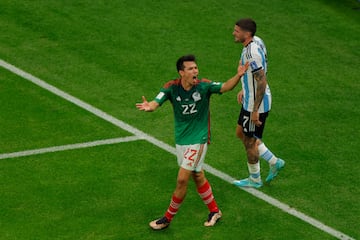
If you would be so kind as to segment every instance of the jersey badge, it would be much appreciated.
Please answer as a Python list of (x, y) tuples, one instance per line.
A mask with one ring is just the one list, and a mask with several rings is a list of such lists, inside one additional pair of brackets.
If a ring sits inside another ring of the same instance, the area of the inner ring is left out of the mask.
[(195, 102), (200, 101), (201, 100), (201, 96), (199, 92), (197, 91), (195, 92), (194, 92), (192, 96)]
[(256, 63), (255, 61), (254, 61), (250, 63), (250, 68), (251, 66), (252, 70), (257, 70), (259, 68)]

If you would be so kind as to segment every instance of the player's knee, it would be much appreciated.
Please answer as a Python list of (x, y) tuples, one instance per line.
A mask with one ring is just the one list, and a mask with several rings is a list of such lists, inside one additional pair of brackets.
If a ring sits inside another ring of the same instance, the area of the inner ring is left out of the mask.
[(257, 139), (256, 142), (256, 146), (258, 146), (262, 144), (263, 142), (259, 139)]
[(244, 142), (245, 146), (247, 151), (252, 151), (257, 146), (256, 143), (257, 139), (248, 137), (245, 137)]
[(193, 178), (195, 183), (197, 184), (195, 185), (200, 185), (206, 181), (205, 176), (203, 172), (197, 172), (193, 174)]
[(246, 149), (247, 154), (250, 158), (251, 157), (258, 155), (256, 154), (256, 150), (253, 148), (248, 148), (250, 149)]
[(203, 172), (193, 172), (193, 178), (195, 179), (199, 179), (204, 177), (204, 176)]
[(187, 186), (188, 182), (188, 178), (186, 178), (178, 177), (177, 182), (177, 186), (181, 188), (182, 187)]

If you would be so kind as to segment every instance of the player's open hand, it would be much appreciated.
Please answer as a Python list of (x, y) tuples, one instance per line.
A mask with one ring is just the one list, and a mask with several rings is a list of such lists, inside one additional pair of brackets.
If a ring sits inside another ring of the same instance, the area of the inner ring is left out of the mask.
[(142, 96), (143, 102), (141, 103), (136, 103), (136, 106), (139, 110), (144, 111), (151, 111), (151, 107), (149, 103), (144, 96)]
[(240, 77), (244, 75), (247, 70), (249, 66), (249, 62), (246, 62), (245, 65), (243, 65), (240, 63), (237, 70), (238, 72), (238, 74)]
[(255, 125), (259, 127), (260, 125), (261, 127), (262, 123), (259, 119), (259, 113), (257, 112), (252, 112), (251, 115), (251, 120)]

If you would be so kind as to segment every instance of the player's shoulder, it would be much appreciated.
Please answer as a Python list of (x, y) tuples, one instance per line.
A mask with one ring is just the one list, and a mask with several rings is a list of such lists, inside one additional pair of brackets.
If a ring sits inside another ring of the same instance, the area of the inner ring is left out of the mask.
[(163, 87), (164, 89), (168, 89), (174, 86), (179, 86), (181, 83), (180, 79), (173, 79), (175, 80), (171, 80), (165, 83)]
[(261, 56), (260, 53), (260, 52), (264, 51), (261, 48), (256, 42), (253, 41), (251, 42), (246, 46), (246, 50), (245, 52), (246, 56), (248, 59), (255, 58)]
[(197, 82), (197, 85), (202, 86), (207, 88), (215, 84), (217, 84), (217, 83), (211, 80), (205, 78), (201, 78), (203, 79), (199, 79)]
[(260, 37), (256, 36), (255, 37), (254, 35), (253, 40), (260, 48), (266, 55), (267, 53), (266, 46), (264, 42)]
[(249, 49), (253, 52), (258, 52), (259, 49), (262, 50), (260, 44), (258, 42), (252, 41), (249, 45)]
[(203, 89), (208, 89), (212, 88), (216, 86), (222, 86), (222, 83), (221, 82), (217, 82), (204, 78), (200, 80), (199, 79), (197, 86), (201, 86), (199, 87)]
[(212, 83), (212, 81), (208, 79), (204, 78), (203, 78), (199, 80), (199, 83)]
[(253, 41), (259, 45), (264, 45), (265, 47), (265, 44), (263, 40), (258, 36), (254, 36), (253, 39)]

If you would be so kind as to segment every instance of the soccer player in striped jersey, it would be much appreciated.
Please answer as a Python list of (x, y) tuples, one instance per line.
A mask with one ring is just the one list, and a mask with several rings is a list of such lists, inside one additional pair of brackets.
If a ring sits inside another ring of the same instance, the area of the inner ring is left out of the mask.
[(271, 109), (271, 92), (266, 78), (267, 68), (267, 51), (264, 43), (259, 37), (255, 36), (256, 28), (256, 23), (251, 19), (241, 19), (235, 23), (233, 34), (235, 42), (242, 43), (244, 47), (242, 51), (240, 62), (248, 62), (251, 64), (241, 80), (242, 84), (242, 89), (238, 95), (238, 101), (242, 106), (236, 131), (237, 136), (242, 140), (247, 153), (248, 163), (249, 177), (241, 180), (234, 181), (235, 186), (260, 188), (263, 184), (261, 179), (260, 170), (259, 156), (265, 159), (270, 164), (270, 170), (266, 180), (268, 182), (272, 181), (278, 174), (280, 170), (284, 167), (285, 163), (282, 159), (276, 157), (265, 145), (261, 140), (265, 125), (266, 120)]
[(143, 96), (143, 102), (136, 105), (139, 110), (150, 112), (154, 111), (166, 101), (169, 100), (173, 106), (175, 125), (175, 138), (178, 164), (180, 168), (178, 174), (176, 187), (171, 199), (170, 204), (163, 217), (150, 222), (150, 227), (155, 230), (160, 230), (168, 227), (173, 218), (179, 209), (185, 197), (189, 180), (193, 178), (199, 194), (203, 201), (207, 206), (210, 212), (204, 226), (213, 226), (221, 218), (222, 214), (216, 202), (210, 185), (204, 174), (203, 165), (210, 139), (209, 112), (210, 95), (215, 94), (220, 94), (232, 90), (239, 82), (241, 77), (249, 67), (248, 63), (240, 64), (235, 75), (227, 81), (223, 83), (219, 82), (214, 82), (204, 79), (198, 79), (198, 69), (194, 55), (188, 55), (180, 58), (177, 62), (177, 69), (180, 76), (178, 79), (166, 83), (154, 100), (149, 103)]

